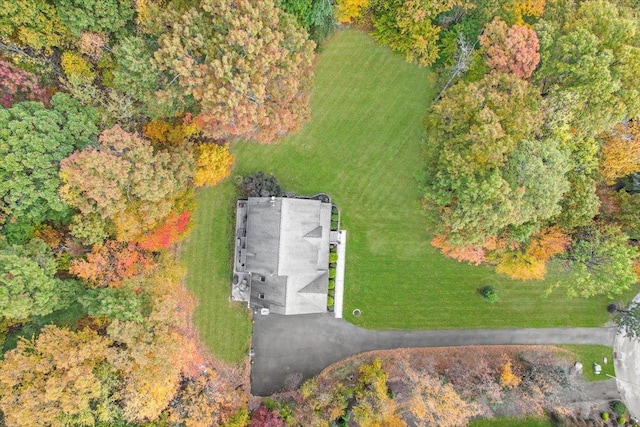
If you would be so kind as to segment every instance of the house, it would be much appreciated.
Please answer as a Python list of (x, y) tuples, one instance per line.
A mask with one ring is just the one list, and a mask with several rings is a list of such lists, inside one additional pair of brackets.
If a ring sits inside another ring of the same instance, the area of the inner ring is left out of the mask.
[(332, 204), (317, 199), (272, 197), (251, 197), (246, 200), (238, 201), (234, 263), (234, 282), (232, 299), (247, 301), (253, 309), (267, 309), (271, 312), (285, 315), (319, 313), (327, 312), (330, 238), (336, 234), (331, 229)]

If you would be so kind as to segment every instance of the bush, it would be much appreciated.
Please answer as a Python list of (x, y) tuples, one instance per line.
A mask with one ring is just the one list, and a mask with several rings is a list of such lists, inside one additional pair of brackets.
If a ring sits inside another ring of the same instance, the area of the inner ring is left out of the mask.
[(339, 218), (338, 214), (332, 214), (331, 216), (331, 220), (332, 222), (336, 222), (340, 219)]
[(338, 257), (337, 253), (334, 252), (329, 254), (329, 262), (332, 263), (336, 263), (338, 259)]
[(284, 195), (284, 192), (282, 188), (278, 183), (276, 179), (273, 175), (267, 176), (262, 172), (258, 172), (245, 177), (242, 184), (241, 193), (243, 197), (280, 197)]
[(622, 416), (618, 417), (617, 420), (618, 424), (623, 425), (626, 423), (626, 418)]
[(334, 289), (335, 289), (335, 279), (330, 279), (328, 284), (328, 288), (329, 290)]
[(334, 297), (335, 295), (335, 289), (329, 289), (328, 292), (328, 296), (330, 297)]
[(330, 268), (329, 271), (329, 278), (332, 279), (336, 277), (336, 272), (335, 268)]
[(617, 400), (612, 403), (611, 407), (613, 411), (620, 415), (624, 414), (628, 411), (626, 405), (621, 401)]
[(337, 246), (333, 245), (331, 245), (330, 248), (330, 253), (336, 253), (337, 251)]
[(327, 302), (327, 306), (333, 306), (334, 304), (334, 298), (332, 297), (328, 297)]
[(498, 301), (499, 298), (497, 292), (492, 286), (488, 285), (489, 286), (485, 286), (480, 289), (480, 293), (486, 301), (493, 303), (494, 302)]
[(607, 412), (603, 412), (601, 415), (602, 420), (607, 421), (609, 418), (609, 413)]
[(327, 307), (329, 311), (334, 311), (334, 305), (328, 305), (328, 307)]

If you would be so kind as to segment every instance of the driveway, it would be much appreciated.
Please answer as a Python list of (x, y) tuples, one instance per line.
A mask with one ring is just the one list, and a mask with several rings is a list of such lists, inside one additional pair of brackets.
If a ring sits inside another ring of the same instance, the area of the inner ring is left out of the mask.
[[(632, 417), (636, 419), (640, 419), (640, 341), (629, 339), (623, 334), (618, 334), (615, 339), (614, 350), (615, 354), (614, 361), (614, 366), (616, 374), (617, 385), (621, 395)], [(634, 302), (640, 302), (640, 294), (634, 298)]]
[(433, 330), (407, 331), (403, 330), (383, 331), (363, 329), (328, 314), (291, 316), (271, 314), (266, 316), (256, 314), (254, 318), (253, 339), (252, 345), (254, 354), (251, 376), (251, 393), (258, 396), (267, 396), (282, 389), (288, 377), (300, 373), (305, 380), (318, 374), (327, 366), (352, 355), (368, 351), (398, 348), (480, 345), (534, 345), (557, 344), (597, 344), (613, 346), (616, 327), (600, 328), (509, 329)]

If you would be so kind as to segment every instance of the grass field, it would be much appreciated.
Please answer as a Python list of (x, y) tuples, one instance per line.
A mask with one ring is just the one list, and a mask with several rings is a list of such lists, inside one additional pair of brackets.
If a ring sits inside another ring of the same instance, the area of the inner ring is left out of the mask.
[(474, 420), (469, 423), (469, 427), (552, 427), (553, 425), (547, 418), (530, 418), (498, 418), (480, 419)]
[[(615, 372), (613, 362), (613, 349), (610, 347), (598, 345), (563, 345), (559, 347), (569, 350), (575, 355), (576, 360), (580, 361), (583, 365), (583, 376), (588, 381), (596, 381), (609, 380), (611, 376), (615, 376)], [(602, 371), (600, 375), (595, 374), (593, 367), (594, 363), (598, 363), (602, 367)], [(604, 356), (608, 359), (608, 363), (604, 365), (603, 360)]]
[[(349, 231), (346, 266), (345, 319), (368, 328), (401, 329), (437, 328), (591, 326), (602, 325), (607, 319), (605, 298), (566, 300), (559, 289), (545, 297), (545, 290), (562, 277), (557, 271), (550, 273), (547, 282), (522, 282), (509, 280), (486, 267), (472, 267), (443, 257), (430, 246), (426, 220), (420, 205), (420, 184), (423, 173), (423, 118), (434, 95), (433, 80), (428, 71), (406, 63), (403, 58), (376, 44), (366, 35), (353, 29), (337, 33), (326, 45), (318, 61), (312, 101), (312, 119), (300, 132), (274, 145), (236, 143), (231, 147), (236, 156), (235, 177), (262, 170), (274, 174), (287, 190), (300, 194), (329, 193), (341, 208), (343, 228)], [(199, 192), (196, 225), (185, 255), (190, 267), (189, 287), (201, 299), (196, 319), (205, 340), (216, 354), (224, 354), (226, 359), (235, 359), (247, 341), (246, 336), (249, 326), (241, 313), (228, 308), (231, 210), (234, 195), (231, 180), (221, 186)], [(492, 305), (483, 301), (476, 290), (483, 285), (494, 285), (501, 299)], [(363, 314), (353, 319), (351, 311), (358, 307)], [(227, 342), (236, 335), (241, 336), (241, 343)]]
[(251, 324), (246, 311), (246, 305), (238, 305), (229, 303), (230, 285), (230, 258), (235, 218), (233, 212), (235, 207), (234, 190), (230, 183), (202, 190), (197, 193), (197, 202), (198, 208), (193, 219), (193, 229), (181, 252), (182, 258), (188, 269), (186, 282), (188, 290), (196, 296), (198, 301), (194, 321), (205, 344), (219, 358), (227, 362), (236, 363), (241, 361), (248, 351), (251, 331)]

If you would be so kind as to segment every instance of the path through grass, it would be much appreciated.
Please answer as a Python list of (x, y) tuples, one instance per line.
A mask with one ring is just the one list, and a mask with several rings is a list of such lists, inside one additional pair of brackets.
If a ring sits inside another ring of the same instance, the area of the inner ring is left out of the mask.
[[(231, 147), (237, 158), (234, 175), (244, 175), (261, 170), (275, 174), (286, 190), (300, 194), (329, 193), (342, 210), (342, 224), (348, 231), (345, 309), (345, 319), (369, 328), (399, 329), (486, 327), (599, 326), (607, 320), (606, 299), (568, 300), (557, 290), (547, 297), (544, 291), (562, 276), (552, 272), (547, 282), (522, 282), (509, 280), (485, 267), (473, 267), (445, 258), (430, 246), (426, 220), (420, 205), (420, 182), (423, 171), (423, 119), (434, 93), (432, 79), (428, 71), (406, 63), (403, 58), (376, 44), (366, 35), (353, 29), (339, 32), (328, 42), (319, 58), (312, 101), (312, 120), (298, 133), (277, 144), (236, 143)], [(248, 325), (240, 312), (227, 308), (229, 277), (231, 210), (234, 195), (231, 182), (200, 192), (197, 222), (186, 258), (190, 265), (189, 286), (201, 300), (196, 319), (205, 339), (216, 353), (236, 354), (244, 344)], [(494, 305), (483, 301), (476, 290), (484, 285), (494, 285), (500, 298)], [(354, 308), (360, 308), (363, 314), (357, 319), (349, 315)], [(237, 335), (242, 337), (242, 343), (224, 343)]]

